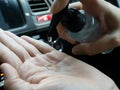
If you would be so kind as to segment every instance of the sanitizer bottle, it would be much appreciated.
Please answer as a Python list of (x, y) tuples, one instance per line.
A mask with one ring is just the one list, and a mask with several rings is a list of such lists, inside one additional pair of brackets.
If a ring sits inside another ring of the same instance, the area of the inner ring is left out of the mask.
[(92, 42), (96, 40), (102, 36), (103, 34), (103, 32), (99, 25), (99, 24), (96, 19), (94, 19), (91, 15), (87, 14), (84, 10), (77, 11), (79, 10), (74, 9), (69, 9), (67, 14), (66, 12), (66, 16), (65, 14), (61, 21), (62, 25), (65, 27), (67, 32), (68, 32), (69, 36), (76, 40), (77, 41), (81, 43), (90, 42)]
[[(81, 43), (84, 43), (93, 42), (99, 39), (103, 34), (103, 32), (97, 20), (93, 17), (87, 13), (83, 10), (77, 11), (79, 10), (74, 9), (70, 8), (72, 9), (68, 9), (66, 13), (61, 20), (61, 24), (65, 27), (67, 32), (69, 36), (73, 38), (75, 40)], [(104, 52), (101, 54), (106, 54), (111, 52), (113, 50), (108, 50)]]

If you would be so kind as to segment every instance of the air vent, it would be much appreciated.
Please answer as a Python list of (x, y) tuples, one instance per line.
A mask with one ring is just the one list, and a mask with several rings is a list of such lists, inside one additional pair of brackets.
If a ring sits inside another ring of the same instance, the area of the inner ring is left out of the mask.
[(44, 0), (28, 0), (30, 7), (32, 11), (32, 12), (36, 12), (45, 11), (49, 9), (48, 5), (47, 4)]

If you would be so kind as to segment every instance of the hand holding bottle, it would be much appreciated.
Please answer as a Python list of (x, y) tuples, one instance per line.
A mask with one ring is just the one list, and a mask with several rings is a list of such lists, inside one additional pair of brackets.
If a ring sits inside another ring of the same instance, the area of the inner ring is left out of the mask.
[[(107, 2), (103, 0), (81, 0), (81, 3), (76, 2), (78, 3), (75, 4), (74, 2), (74, 5), (69, 5), (72, 6), (76, 6), (75, 8), (79, 6), (80, 6), (80, 8), (84, 9), (85, 11), (91, 15), (98, 21), (103, 32), (103, 36), (96, 40), (97, 41), (86, 43), (82, 43), (76, 44), (76, 40), (75, 40), (70, 37), (69, 36), (66, 32), (65, 29), (61, 23), (57, 26), (58, 34), (59, 32), (60, 37), (75, 45), (72, 50), (74, 54), (78, 54), (76, 55), (83, 54), (94, 55), (110, 49), (112, 49), (119, 46), (120, 40), (119, 41), (120, 35), (119, 36), (120, 32), (120, 19), (119, 12), (120, 14), (120, 9)], [(61, 6), (59, 7), (63, 9), (65, 7), (61, 7)], [(56, 2), (58, 1), (60, 0), (56, 0)], [(51, 10), (54, 11), (54, 9)], [(58, 7), (59, 3), (57, 6)], [(51, 7), (54, 8), (56, 7)], [(58, 12), (60, 11), (55, 11)], [(54, 4), (53, 6), (55, 6)], [(83, 8), (82, 7), (83, 5)]]

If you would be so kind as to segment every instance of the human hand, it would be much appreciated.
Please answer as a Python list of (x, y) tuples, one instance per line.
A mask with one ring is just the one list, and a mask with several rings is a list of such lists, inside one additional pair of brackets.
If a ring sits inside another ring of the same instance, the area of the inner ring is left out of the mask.
[[(78, 2), (76, 5), (77, 7), (80, 6), (80, 8), (85, 10), (85, 11), (91, 15), (96, 19), (99, 21), (97, 22), (99, 22), (104, 34), (102, 37), (97, 40), (93, 42), (87, 43), (79, 43), (77, 42), (69, 36), (68, 35), (65, 30), (65, 29), (61, 24), (61, 23), (58, 24), (57, 29), (60, 37), (71, 43), (75, 45), (72, 50), (73, 54), (79, 55), (81, 54), (94, 55), (105, 51), (111, 49), (115, 48), (119, 46), (120, 46), (120, 19), (119, 12), (120, 14), (120, 9), (107, 2), (103, 0), (79, 0), (81, 1), (80, 5)], [(59, 6), (61, 4), (57, 4), (57, 8), (58, 7), (63, 9), (63, 7)], [(54, 11), (56, 10), (52, 9), (53, 14), (56, 12)], [(60, 9), (59, 9), (57, 10), (55, 11), (58, 12), (59, 12)], [(70, 5), (74, 8), (75, 7), (75, 3), (74, 6)], [(60, 3), (60, 0), (56, 0), (56, 2), (59, 1)], [(61, 2), (62, 4), (62, 0), (61, 0)], [(56, 7), (51, 7), (54, 8)], [(55, 6), (54, 4), (53, 6)]]
[(111, 79), (93, 67), (85, 63), (66, 54), (58, 51), (53, 48), (45, 43), (41, 41), (38, 41), (26, 36), (23, 36), (20, 38), (9, 32), (5, 32), (0, 30), (0, 57), (2, 61), (5, 63), (0, 66), (2, 70), (5, 75), (5, 90), (79, 90), (83, 89), (88, 90), (118, 90), (117, 86), (114, 83)]

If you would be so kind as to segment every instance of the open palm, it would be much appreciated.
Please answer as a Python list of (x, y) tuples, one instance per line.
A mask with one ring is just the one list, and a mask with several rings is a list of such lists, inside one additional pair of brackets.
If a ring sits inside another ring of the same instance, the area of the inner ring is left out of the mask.
[[(35, 40), (26, 36), (24, 36), (20, 38), (13, 34), (9, 32), (6, 32), (1, 30), (0, 33), (0, 55), (1, 59), (5, 64), (4, 63), (1, 67), (4, 73), (6, 78), (5, 81), (5, 89), (8, 90), (84, 90), (110, 90), (109, 88), (113, 88), (108, 86), (113, 83), (111, 79), (110, 79), (99, 71), (91, 66), (64, 53), (60, 52), (43, 42)], [(106, 87), (103, 86), (106, 85)], [(104, 85), (103, 83), (104, 80)], [(104, 87), (102, 88), (99, 87)]]

